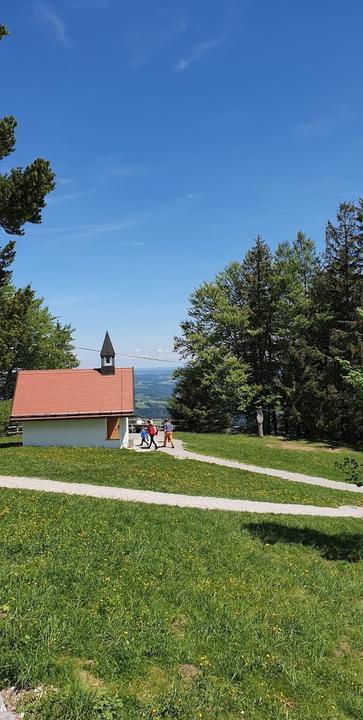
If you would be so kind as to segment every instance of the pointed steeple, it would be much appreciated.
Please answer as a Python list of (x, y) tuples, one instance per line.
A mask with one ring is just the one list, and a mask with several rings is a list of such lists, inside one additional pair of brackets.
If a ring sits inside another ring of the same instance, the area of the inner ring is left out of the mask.
[(115, 353), (109, 334), (107, 330), (106, 332), (102, 348), (100, 353), (101, 357), (115, 357)]
[(102, 348), (100, 353), (101, 359), (101, 373), (105, 375), (114, 374), (115, 372), (115, 353), (108, 331), (106, 332)]

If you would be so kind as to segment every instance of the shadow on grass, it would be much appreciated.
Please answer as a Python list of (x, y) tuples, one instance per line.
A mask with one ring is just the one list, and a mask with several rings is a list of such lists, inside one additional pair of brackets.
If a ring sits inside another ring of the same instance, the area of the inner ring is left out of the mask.
[(271, 522), (265, 522), (258, 524), (248, 524), (247, 529), (251, 535), (258, 538), (262, 542), (272, 545), (278, 543), (293, 544), (297, 544), (312, 548), (318, 551), (323, 558), (327, 560), (344, 560), (350, 562), (357, 562), (363, 558), (363, 535), (354, 534), (329, 535), (319, 531), (307, 528), (294, 527), (286, 526)]
[(5, 442), (0, 442), (0, 450), (3, 449), (9, 448), (20, 447), (22, 446), (22, 442), (20, 441), (7, 441)]

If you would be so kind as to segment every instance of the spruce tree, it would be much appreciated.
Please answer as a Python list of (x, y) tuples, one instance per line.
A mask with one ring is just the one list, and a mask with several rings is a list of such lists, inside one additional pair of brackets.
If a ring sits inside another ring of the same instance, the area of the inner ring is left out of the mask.
[(266, 386), (270, 386), (272, 374), (272, 351), (271, 338), (272, 316), (273, 309), (272, 304), (272, 260), (270, 251), (266, 243), (258, 236), (253, 247), (248, 251), (242, 264), (242, 276), (244, 283), (245, 301), (248, 314), (248, 341), (245, 348), (245, 360), (249, 363), (254, 381), (261, 389), (262, 396), (266, 394)]
[(331, 311), (335, 323), (340, 320), (344, 322), (354, 319), (356, 308), (362, 303), (363, 283), (363, 257), (362, 224), (360, 218), (360, 208), (351, 203), (344, 202), (340, 205), (337, 217), (338, 222), (334, 226), (329, 220), (326, 230), (324, 271), (325, 269), (325, 289), (327, 306)]
[(310, 357), (309, 331), (311, 323), (312, 309), (311, 288), (319, 266), (319, 262), (314, 242), (299, 230), (293, 243), (283, 242), (276, 249), (273, 266), (274, 306), (274, 323), (273, 334), (275, 341), (275, 379), (276, 387), (281, 399), (285, 432), (293, 437), (310, 433), (310, 413), (306, 411), (304, 387), (311, 382), (312, 365)]
[(317, 279), (314, 298), (316, 310), (314, 330), (315, 343), (320, 352), (319, 372), (320, 416), (318, 428), (322, 434), (352, 442), (358, 440), (363, 428), (363, 411), (354, 387), (345, 382), (341, 361), (345, 361), (354, 366), (361, 363), (363, 332), (363, 322), (357, 311), (363, 304), (363, 254), (362, 231), (360, 217), (360, 207), (350, 203), (342, 203), (339, 207), (336, 226), (328, 222), (326, 232), (326, 243), (323, 268)]

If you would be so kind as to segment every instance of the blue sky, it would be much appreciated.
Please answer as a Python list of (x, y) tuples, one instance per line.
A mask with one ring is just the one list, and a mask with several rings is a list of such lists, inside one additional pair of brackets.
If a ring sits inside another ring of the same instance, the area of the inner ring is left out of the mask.
[[(188, 297), (195, 286), (222, 269), (229, 260), (240, 258), (259, 232), (272, 247), (302, 229), (322, 246), (326, 219), (333, 219), (339, 202), (362, 195), (363, 97), (361, 92), (363, 4), (360, 0), (303, 0), (248, 0), (3, 0), (0, 21), (9, 25), (12, 35), (1, 43), (2, 90), (0, 115), (13, 114), (18, 119), (17, 151), (3, 163), (3, 170), (41, 156), (50, 160), (57, 176), (57, 189), (49, 198), (42, 226), (31, 226), (19, 241), (14, 279), (19, 285), (31, 281), (38, 294), (45, 297), (52, 312), (74, 326), (76, 345), (99, 347), (107, 327), (119, 352), (153, 355), (167, 363), (179, 322), (185, 317)], [(93, 354), (79, 353), (84, 365), (94, 365)]]

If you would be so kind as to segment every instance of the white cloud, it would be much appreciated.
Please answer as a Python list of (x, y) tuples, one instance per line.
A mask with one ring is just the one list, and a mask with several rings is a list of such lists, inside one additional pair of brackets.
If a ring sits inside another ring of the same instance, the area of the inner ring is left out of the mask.
[(71, 0), (69, 4), (72, 9), (77, 10), (99, 10), (107, 8), (110, 4), (110, 0)]
[(307, 139), (329, 135), (349, 119), (345, 112), (340, 114), (334, 115), (316, 117), (308, 122), (300, 124), (295, 128), (295, 134), (298, 138)]
[(180, 59), (174, 64), (173, 68), (178, 71), (184, 71), (194, 63), (202, 58), (212, 49), (217, 46), (221, 42), (222, 38), (217, 38), (209, 40), (198, 43), (186, 57)]
[[(129, 27), (127, 32), (124, 37), (124, 45), (127, 51), (127, 65), (136, 69), (144, 66), (161, 53), (172, 41), (186, 30), (187, 24), (183, 17), (175, 18), (172, 13), (168, 12), (161, 14), (153, 11), (151, 15), (133, 27)], [(149, 6), (154, 10), (154, 5)]]
[(72, 184), (75, 182), (74, 178), (57, 178), (57, 183), (61, 185), (67, 185)]
[(189, 201), (196, 200), (203, 197), (203, 193), (188, 192), (183, 195), (178, 197), (177, 200), (185, 200)]
[(89, 233), (110, 232), (122, 230), (136, 225), (136, 222), (128, 221), (121, 221), (116, 223), (94, 224), (87, 224), (71, 226), (63, 226), (49, 227), (43, 226), (36, 230), (30, 230), (27, 234), (45, 235), (54, 234), (63, 234), (79, 232)]
[[(79, 226), (73, 229), (75, 230), (83, 235), (92, 235), (102, 233), (109, 233), (122, 231), (134, 226), (137, 223), (124, 221), (123, 222), (104, 224), (99, 224)], [(145, 243), (134, 242), (130, 244), (142, 245)]]
[[(133, 221), (122, 221), (113, 223), (80, 225), (71, 226), (41, 227), (35, 231), (31, 229), (27, 231), (28, 235), (36, 236), (42, 242), (47, 244), (51, 243), (55, 247), (59, 242), (87, 239), (96, 237), (102, 234), (113, 233), (119, 233), (124, 232), (140, 223)], [(141, 247), (145, 244), (139, 241), (127, 240), (122, 241), (116, 236), (117, 245)]]
[(50, 306), (59, 307), (63, 307), (72, 306), (84, 302), (84, 297), (73, 295), (75, 296), (69, 295), (71, 296), (66, 296), (51, 298), (47, 301)]
[(66, 30), (65, 24), (59, 15), (55, 11), (54, 9), (49, 7), (45, 5), (37, 5), (36, 9), (39, 15), (53, 30), (58, 41), (65, 46), (69, 46), (70, 44), (68, 36)]
[(140, 177), (145, 175), (145, 169), (140, 166), (136, 165), (121, 165), (114, 168), (113, 173), (115, 176), (124, 177)]
[(97, 192), (97, 188), (85, 190), (67, 194), (63, 195), (57, 195), (48, 199), (48, 204), (53, 204), (67, 201), (71, 201), (80, 197), (91, 194)]
[[(137, 281), (129, 280), (119, 280), (117, 285), (130, 286), (158, 286), (171, 285), (173, 286), (177, 284), (188, 284), (188, 280), (171, 279), (166, 280), (135, 280)], [(145, 243), (140, 243), (134, 242), (136, 243), (126, 243), (132, 245), (142, 245)]]

